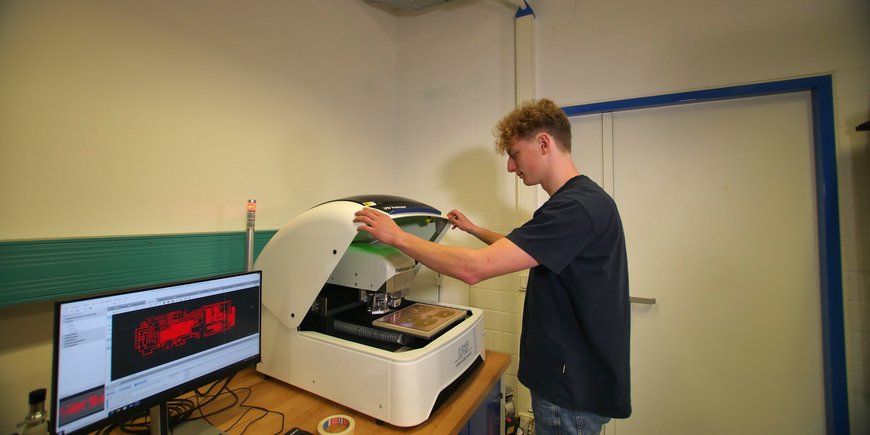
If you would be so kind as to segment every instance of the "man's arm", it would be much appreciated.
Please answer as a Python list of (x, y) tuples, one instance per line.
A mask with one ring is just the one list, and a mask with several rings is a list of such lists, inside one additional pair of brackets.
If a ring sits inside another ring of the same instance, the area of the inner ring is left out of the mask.
[(497, 276), (534, 267), (539, 263), (508, 239), (502, 236), (486, 247), (479, 249), (442, 245), (422, 239), (404, 231), (385, 213), (369, 208), (365, 208), (356, 213), (353, 221), (361, 224), (357, 230), (367, 232), (385, 244), (395, 247), (407, 255), (439, 273), (454, 277), (468, 284), (473, 284)]
[(474, 236), (488, 245), (491, 245), (498, 240), (504, 237), (504, 235), (488, 229), (486, 228), (480, 227), (471, 222), (464, 214), (454, 209), (447, 214), (448, 220), (453, 226), (453, 228), (458, 228)]

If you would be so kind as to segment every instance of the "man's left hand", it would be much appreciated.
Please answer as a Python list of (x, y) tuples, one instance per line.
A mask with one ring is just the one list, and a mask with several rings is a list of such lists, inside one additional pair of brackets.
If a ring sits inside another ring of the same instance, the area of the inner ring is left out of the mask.
[(353, 222), (362, 224), (356, 230), (366, 232), (387, 245), (394, 246), (398, 239), (404, 232), (388, 214), (372, 208), (366, 207), (361, 210), (356, 212), (354, 216)]

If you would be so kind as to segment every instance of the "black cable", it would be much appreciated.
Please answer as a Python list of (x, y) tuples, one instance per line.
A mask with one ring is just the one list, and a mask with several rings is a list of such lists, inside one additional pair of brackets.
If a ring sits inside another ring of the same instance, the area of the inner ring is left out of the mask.
[[(221, 395), (221, 391), (228, 390), (228, 385), (234, 376), (234, 373), (233, 375), (213, 383), (209, 387), (204, 393), (199, 391), (199, 389), (194, 389), (195, 396), (197, 399), (197, 407), (200, 411), (200, 417), (194, 417), (191, 419), (198, 419), (203, 418), (208, 422), (205, 415), (202, 414), (201, 408), (207, 405)], [(220, 384), (221, 384), (217, 394), (209, 396), (214, 388)], [(199, 397), (208, 397), (207, 401), (203, 403), (199, 403)], [(234, 403), (221, 411), (228, 409), (236, 404)], [(215, 414), (213, 413), (209, 415)]]
[[(243, 434), (249, 429), (251, 425), (265, 418), (272, 413), (279, 415), (281, 419), (280, 429), (274, 434), (279, 435), (283, 433), (285, 422), (285, 414), (254, 405), (247, 405), (246, 403), (253, 393), (249, 387), (242, 387), (232, 391), (228, 386), (235, 374), (210, 384), (204, 393), (198, 388), (193, 390), (195, 401), (185, 398), (168, 400), (166, 403), (170, 429), (186, 421), (202, 419), (212, 426), (216, 426), (210, 422), (208, 418), (233, 408), (237, 405), (245, 410), (227, 430), (233, 429), (251, 410), (257, 410), (265, 413), (247, 423), (241, 433)], [(124, 433), (139, 434), (150, 433), (151, 424), (149, 410), (146, 410), (124, 421), (110, 424), (98, 430), (95, 435), (107, 434), (117, 429)], [(228, 405), (216, 410), (205, 413), (202, 409), (211, 403), (219, 397), (226, 394), (232, 395), (234, 400)], [(249, 393), (241, 402), (236, 392), (243, 390)], [(199, 411), (199, 416), (194, 415), (195, 411)], [(204, 402), (200, 402), (200, 398), (206, 398)], [(217, 391), (213, 392), (216, 387)]]
[[(128, 419), (122, 422), (111, 425), (100, 431), (107, 433), (116, 427), (121, 431), (125, 433), (141, 434), (150, 433), (151, 421), (149, 411), (143, 411), (143, 412)], [(169, 427), (172, 428), (185, 421), (190, 414), (195, 408), (192, 401), (185, 399), (173, 399), (166, 402), (168, 423)]]
[[(248, 413), (250, 409), (247, 409), (225, 430), (228, 431), (234, 427), (243, 418)], [(236, 398), (238, 401), (238, 396), (237, 396), (234, 391), (233, 394)], [(250, 396), (250, 391), (249, 394)], [(241, 408), (241, 403), (240, 406)]]
[[(265, 418), (272, 413), (279, 415), (281, 419), (281, 424), (280, 429), (276, 431), (276, 435), (283, 433), (285, 418), (284, 414), (280, 412), (270, 410), (262, 407), (246, 404), (247, 400), (249, 400), (253, 393), (251, 389), (246, 387), (242, 387), (234, 390), (228, 388), (225, 383), (223, 388), (214, 397), (225, 394), (229, 394), (233, 396), (234, 400), (232, 404), (220, 410), (211, 412), (202, 416), (207, 421), (207, 417), (217, 414), (237, 405), (241, 408), (245, 408), (245, 411), (226, 429), (223, 431), (228, 431), (234, 427), (247, 415), (253, 410), (263, 411), (263, 415), (258, 416), (253, 420), (247, 423), (241, 433), (243, 434), (255, 423)], [(240, 401), (239, 395), (236, 393), (241, 391), (247, 392), (247, 396)], [(202, 412), (202, 407), (198, 407), (201, 414)]]
[[(238, 405), (241, 407), (245, 407), (249, 409), (254, 409), (262, 411), (266, 414), (248, 423), (241, 433), (243, 434), (247, 431), (248, 427), (255, 422), (267, 416), (271, 413), (278, 414), (281, 418), (281, 425), (279, 430), (274, 434), (277, 435), (283, 433), (284, 429), (285, 419), (285, 415), (281, 412), (269, 410), (265, 408), (257, 406), (251, 405), (246, 405), (247, 400), (251, 397), (253, 392), (250, 388), (244, 387), (236, 390), (248, 390), (248, 396)], [(246, 409), (246, 413), (248, 412)]]
[[(232, 408), (238, 403), (238, 398), (227, 386), (230, 379), (228, 377), (219, 390), (212, 396), (206, 396), (198, 390), (195, 390), (195, 395), (197, 402), (196, 410), (198, 410), (200, 415), (199, 417), (191, 417), (190, 420), (203, 419), (210, 425), (215, 426), (208, 419), (208, 417), (215, 415)], [(234, 397), (234, 401), (228, 405), (221, 409), (211, 412), (207, 415), (203, 413), (203, 408), (221, 395), (229, 393)], [(199, 403), (199, 397), (205, 397), (209, 398), (203, 403)], [(205, 394), (211, 393), (212, 388), (210, 387)], [(228, 393), (224, 393), (225, 389)]]

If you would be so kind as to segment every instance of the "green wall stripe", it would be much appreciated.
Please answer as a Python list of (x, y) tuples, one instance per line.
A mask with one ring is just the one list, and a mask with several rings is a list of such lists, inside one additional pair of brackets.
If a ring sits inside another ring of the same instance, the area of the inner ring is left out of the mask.
[[(244, 271), (245, 232), (216, 233), (39, 240), (10, 241), (0, 242), (0, 306), (39, 301), (62, 299), (121, 289)], [(256, 231), (254, 243), (256, 257), (277, 230)]]

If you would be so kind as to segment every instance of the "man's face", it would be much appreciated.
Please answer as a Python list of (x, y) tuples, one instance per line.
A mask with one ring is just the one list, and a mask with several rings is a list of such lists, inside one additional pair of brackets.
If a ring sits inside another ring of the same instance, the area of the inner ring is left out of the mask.
[(514, 139), (507, 149), (508, 158), (507, 167), (508, 172), (512, 172), (522, 179), (525, 185), (530, 186), (540, 183), (538, 171), (539, 165), (540, 149), (537, 145), (539, 135), (535, 135), (530, 139)]

